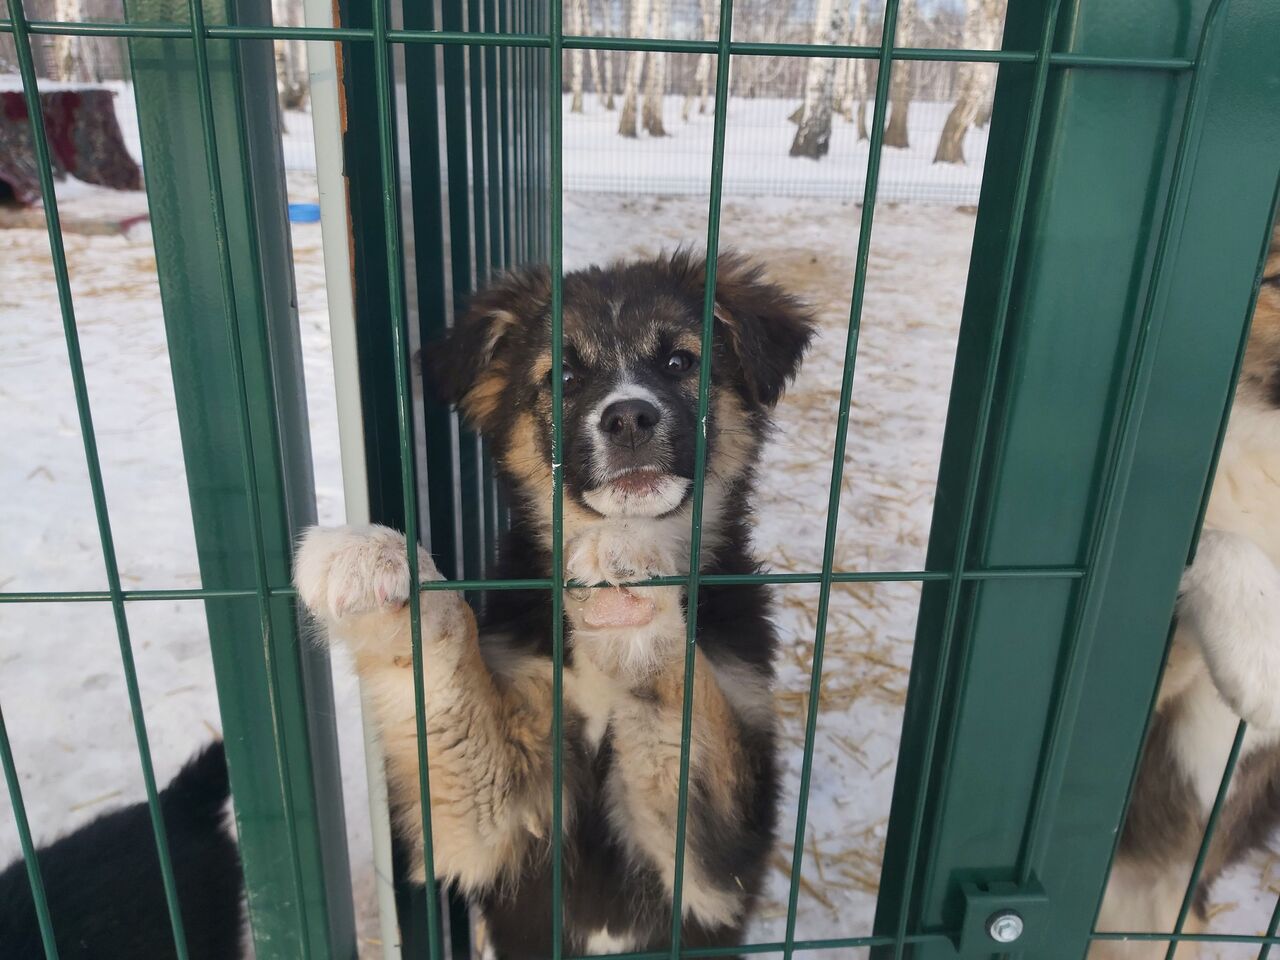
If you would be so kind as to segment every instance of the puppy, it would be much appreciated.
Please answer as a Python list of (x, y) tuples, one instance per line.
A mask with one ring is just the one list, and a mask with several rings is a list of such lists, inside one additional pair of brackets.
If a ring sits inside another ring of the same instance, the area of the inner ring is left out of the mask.
[[(144, 802), (103, 815), (78, 830), (40, 849), (37, 853), (59, 956), (64, 960), (126, 960), (175, 958), (176, 953), (150, 814)], [(242, 956), (245, 926), (241, 872), (236, 842), (228, 827), (229, 782), (221, 740), (209, 746), (183, 768), (159, 794), (190, 960), (233, 960)], [(33, 958), (45, 956), (25, 865), (20, 858), (0, 873), (0, 957)]]
[[(540, 266), (507, 275), (477, 297), (443, 343), (426, 351), (434, 381), (492, 448), (513, 521), (499, 548), (500, 577), (548, 577), (551, 572), (551, 379), (562, 381), (565, 574), (577, 583), (565, 596), (564, 948), (580, 954), (664, 948), (671, 930), (687, 603), (682, 587), (587, 587), (688, 574), (696, 439), (704, 428), (707, 454), (700, 568), (707, 574), (755, 573), (749, 538), (753, 473), (776, 406), (814, 331), (809, 312), (744, 258), (725, 256), (718, 261), (709, 410), (700, 424), (697, 399), (706, 263), (679, 251), (668, 257), (571, 273), (563, 285), (563, 365), (550, 366), (550, 274)], [(295, 576), (300, 598), (351, 650), (386, 749), (390, 793), (397, 830), (421, 859), (422, 835), (407, 599), (421, 604), (435, 870), (479, 907), (499, 957), (546, 957), (551, 949), (551, 601), (547, 591), (493, 591), (479, 625), (459, 593), (411, 589), (403, 535), (385, 528), (311, 530), (296, 552)], [(750, 586), (706, 586), (699, 590), (682, 939), (689, 947), (737, 944), (764, 882), (775, 830), (778, 781), (771, 688), (775, 642), (766, 589)], [(419, 549), (419, 569), (425, 579), (440, 579), (430, 557)]]
[[(1184, 575), (1177, 611), (1177, 624), (1131, 804), (1099, 919), (1100, 931), (1172, 931), (1240, 718), (1249, 722), (1238, 767), (1203, 870), (1186, 930), (1193, 933), (1204, 926), (1211, 884), (1228, 867), (1265, 843), (1280, 819), (1280, 553), (1280, 228), (1273, 237), (1239, 384), (1195, 560)], [(1166, 943), (1098, 943), (1089, 956), (1094, 959), (1164, 957)], [(1181, 948), (1179, 958), (1195, 956), (1190, 944)]]

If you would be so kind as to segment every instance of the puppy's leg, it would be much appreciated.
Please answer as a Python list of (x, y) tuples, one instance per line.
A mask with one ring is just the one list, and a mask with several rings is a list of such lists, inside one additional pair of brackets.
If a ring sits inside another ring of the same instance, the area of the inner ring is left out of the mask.
[(1276, 682), (1280, 681), (1280, 573), (1270, 559), (1249, 537), (1223, 531), (1205, 530), (1195, 560), (1184, 574), (1178, 610), (1197, 640), (1219, 693), (1235, 712), (1252, 725), (1266, 729), (1280, 728), (1280, 698), (1275, 695)]
[[(529, 665), (518, 665), (499, 683), (481, 660), (474, 615), (457, 592), (410, 589), (404, 536), (384, 527), (310, 529), (301, 540), (295, 560), (295, 579), (301, 601), (351, 649), (386, 750), (390, 796), (398, 829), (421, 858), (422, 836), (409, 603), (420, 603), (432, 828), (437, 875), (472, 891), (487, 886), (518, 865), (528, 842), (544, 829), (550, 779), (548, 767), (549, 691), (546, 676)], [(424, 579), (441, 580), (428, 555), (419, 549), (419, 569)], [(420, 858), (415, 870), (420, 879), (424, 872)]]
[[(1116, 860), (1109, 878), (1097, 925), (1098, 931), (1140, 933), (1173, 931), (1190, 874), (1190, 865), (1174, 866), (1163, 863), (1140, 863), (1122, 855)], [(1163, 960), (1169, 943), (1158, 941), (1105, 941), (1099, 940), (1089, 949), (1088, 960)], [(1191, 934), (1202, 932), (1205, 923), (1199, 913), (1194, 909), (1185, 921), (1184, 932)], [(1198, 954), (1197, 943), (1181, 943), (1175, 955), (1177, 960), (1195, 960)]]

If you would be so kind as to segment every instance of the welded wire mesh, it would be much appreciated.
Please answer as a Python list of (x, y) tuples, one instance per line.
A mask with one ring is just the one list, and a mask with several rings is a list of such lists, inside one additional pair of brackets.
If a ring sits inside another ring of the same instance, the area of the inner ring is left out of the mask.
[[(825, 541), (819, 570), (716, 576), (701, 573), (701, 524), (708, 443), (705, 428), (696, 436), (689, 574), (632, 584), (681, 586), (688, 597), (671, 948), (627, 957), (709, 956), (864, 947), (883, 947), (899, 958), (910, 945), (950, 943), (951, 932), (913, 930), (905, 909), (892, 932), (821, 940), (798, 940), (796, 929), (828, 610), (834, 584), (899, 581), (945, 584), (948, 595), (937, 670), (946, 676), (960, 625), (961, 592), (968, 583), (1013, 579), (1078, 581), (1081, 598), (1067, 648), (1068, 661), (1086, 657), (1097, 592), (1113, 548), (1120, 467), (1132, 454), (1133, 420), (1142, 399), (1160, 325), (1151, 281), (1109, 443), (1099, 505), (1082, 563), (1067, 566), (971, 567), (970, 535), (980, 493), (987, 431), (995, 406), (1021, 233), (1025, 226), (1047, 92), (1055, 70), (1153, 71), (1191, 75), (1154, 260), (1157, 278), (1175, 230), (1191, 152), (1203, 121), (1200, 69), (1228, 3), (1214, 0), (1200, 29), (1197, 53), (1187, 59), (1056, 53), (1062, 0), (1046, 4), (1039, 46), (1023, 50), (973, 50), (894, 45), (899, 0), (886, 0), (879, 43), (853, 46), (737, 39), (732, 0), (719, 5), (714, 37), (680, 39), (566, 35), (561, 6), (500, 0), (445, 5), (444, 22), (436, 26), (429, 5), (397, 29), (384, 2), (373, 3), (369, 26), (277, 27), (208, 22), (200, 0), (189, 0), (187, 23), (74, 23), (28, 20), (20, 0), (8, 0), (9, 17), (0, 27), (13, 38), (32, 125), (51, 250), (108, 584), (106, 591), (4, 592), (0, 603), (87, 601), (112, 605), (177, 951), (187, 954), (131, 652), (125, 601), (256, 599), (265, 633), (271, 631), (270, 600), (293, 593), (269, 571), (261, 534), (261, 506), (232, 270), (207, 48), (211, 41), (285, 39), (365, 45), (372, 50), (377, 111), (377, 188), (381, 201), (393, 366), (400, 495), (408, 528), (421, 511), (414, 450), (420, 417), (413, 398), (396, 124), (396, 46), (422, 51), (434, 91), (435, 49), (442, 50), (444, 162), (451, 187), (434, 212), (446, 205), (453, 241), (449, 283), (456, 297), (482, 284), (491, 272), (517, 262), (544, 259), (551, 267), (551, 365), (559, 368), (562, 348), (565, 54), (573, 50), (656, 51), (714, 57), (714, 105), (708, 178), (707, 271), (698, 390), (698, 423), (706, 424), (710, 392), (715, 293), (732, 69), (735, 57), (834, 58), (870, 61), (877, 67), (867, 164), (861, 180), (861, 219), (832, 455)], [(223, 291), (228, 349), (233, 359), (248, 513), (254, 537), (253, 582), (234, 589), (124, 590), (116, 565), (56, 201), (52, 166), (37, 95), (33, 41), (55, 35), (189, 40), (202, 93), (199, 103)], [(892, 64), (901, 62), (1011, 64), (1033, 71), (1033, 93), (1021, 151), (1009, 165), (1016, 185), (990, 355), (979, 377), (978, 447), (971, 452), (955, 552), (948, 569), (848, 572), (835, 569), (836, 535), (870, 250), (880, 185)], [(785, 936), (781, 941), (687, 950), (681, 940), (698, 597), (701, 587), (751, 583), (819, 585)], [(422, 589), (549, 591), (553, 628), (552, 956), (561, 960), (563, 952), (562, 780), (564, 713), (563, 401), (560, 378), (553, 376), (551, 576), (517, 581), (487, 578), (502, 511), (486, 455), (472, 436), (428, 451), (429, 467), (446, 481), (428, 488), (433, 532), (445, 539), (444, 521), (456, 507), (465, 511), (454, 579), (422, 584)], [(1062, 773), (1064, 738), (1079, 699), (1072, 669), (1063, 669), (1056, 687), (1018, 874), (1025, 881), (1037, 872)], [(435, 892), (420, 611), (409, 604), (427, 889)], [(0, 751), (47, 953), (56, 956), (53, 930), (9, 744), (0, 716)], [(1211, 939), (1182, 931), (1245, 730), (1241, 726), (1174, 931), (1099, 934), (1099, 938), (1168, 940)], [(908, 900), (915, 885), (929, 783), (915, 797), (902, 883), (880, 895)], [(928, 704), (922, 768), (950, 746), (941, 739), (943, 701)], [(425, 920), (430, 955), (444, 951), (440, 897), (428, 895)], [(1265, 935), (1213, 937), (1226, 942), (1276, 944), (1280, 905)], [(301, 889), (296, 825), (286, 821), (281, 835)], [(254, 904), (255, 909), (293, 909), (304, 928), (309, 904), (301, 897), (289, 905)], [(274, 709), (281, 710), (276, 663), (269, 659)], [(411, 539), (407, 560), (413, 582), (418, 580), (418, 556)], [(462, 478), (463, 503), (452, 502), (454, 473)], [(283, 740), (277, 741), (279, 763), (290, 764)]]

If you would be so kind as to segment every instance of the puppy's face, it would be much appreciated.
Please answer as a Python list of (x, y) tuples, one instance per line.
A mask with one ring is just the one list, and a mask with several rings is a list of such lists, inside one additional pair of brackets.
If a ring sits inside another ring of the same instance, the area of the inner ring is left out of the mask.
[[(563, 398), (562, 443), (565, 490), (571, 500), (594, 515), (660, 517), (677, 509), (691, 496), (698, 428), (698, 389), (706, 263), (678, 253), (672, 257), (572, 273), (563, 280), (563, 362), (557, 371), (551, 364), (550, 280), (543, 267), (510, 274), (479, 295), (445, 341), (425, 351), (437, 386), (496, 447), (505, 471), (531, 499), (548, 498), (551, 472), (552, 384), (559, 377)], [(762, 280), (759, 270), (741, 258), (726, 256), (719, 261), (707, 430), (708, 476), (727, 482), (750, 470), (767, 424), (767, 414), (796, 370), (812, 332), (812, 321), (801, 305), (777, 287)]]

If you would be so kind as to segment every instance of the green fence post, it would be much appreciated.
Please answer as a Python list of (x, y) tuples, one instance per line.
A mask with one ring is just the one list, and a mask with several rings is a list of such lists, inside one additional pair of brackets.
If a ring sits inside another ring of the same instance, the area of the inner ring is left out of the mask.
[[(206, 609), (252, 923), (258, 957), (355, 958), (356, 949), (328, 655), (299, 639), (293, 601), (288, 591), (293, 537), (316, 518), (310, 456), (275, 97), (260, 95), (275, 88), (271, 41), (206, 41), (221, 183), (209, 182), (196, 51), (191, 38), (136, 39), (130, 47), (159, 277), (203, 587), (257, 591), (259, 597), (208, 599)], [(135, 22), (188, 20), (182, 0), (126, 0), (127, 17)], [(229, 5), (209, 4), (208, 21), (270, 22), (270, 5), (260, 0), (239, 0)], [(248, 403), (247, 420), (257, 490), (246, 490), (240, 387)], [(243, 380), (238, 379), (227, 325), (237, 332)], [(222, 257), (229, 258), (235, 301), (226, 301)], [(217, 203), (225, 210), (225, 247), (219, 246)], [(262, 527), (253, 529), (249, 496), (256, 499)], [(255, 584), (262, 566), (254, 558), (263, 558), (268, 582)]]
[[(876, 932), (960, 928), (964, 881), (1043, 885), (1048, 910), (1026, 934), (1023, 956), (1079, 959), (1085, 952), (1158, 673), (1179, 574), (1187, 554), (1225, 408), (1280, 169), (1280, 118), (1273, 106), (1280, 79), (1280, 10), (1266, 0), (1230, 0), (1219, 34), (1196, 66), (1203, 100), (1190, 132), (1182, 182), (1170, 184), (1192, 78), (1189, 72), (1064, 71), (1051, 77), (1039, 129), (1027, 129), (1034, 68), (1006, 64), (1001, 71), (930, 546), (929, 569), (947, 569), (956, 557), (965, 571), (1011, 566), (1079, 565), (1081, 579), (993, 581), (963, 586), (948, 619), (952, 585), (928, 583), (924, 589)], [(1203, 0), (1173, 19), (1159, 0), (1119, 6), (1102, 0), (1063, 3), (1057, 47), (1080, 54), (1195, 56), (1209, 3)], [(1019, 185), (1011, 163), (1030, 133), (1040, 136), (1022, 240), (1008, 229)], [(1014, 5), (1004, 40), (1008, 48), (1033, 48), (1053, 2)], [(997, 350), (998, 386), (984, 417), (982, 369)], [(936, 754), (925, 756), (934, 695), (941, 696)], [(911, 842), (916, 800), (925, 797), (918, 849)], [(990, 956), (997, 945), (980, 939), (961, 955)], [(942, 666), (937, 655), (954, 628), (954, 656)], [(944, 948), (918, 947), (912, 957), (955, 956)], [(992, 267), (1007, 260), (1014, 268), (1006, 277)]]

